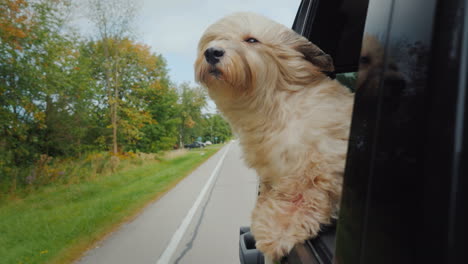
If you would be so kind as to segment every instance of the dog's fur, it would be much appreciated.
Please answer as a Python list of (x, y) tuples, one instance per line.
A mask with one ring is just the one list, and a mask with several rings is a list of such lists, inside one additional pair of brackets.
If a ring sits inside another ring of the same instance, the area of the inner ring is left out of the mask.
[[(278, 259), (288, 253), (294, 245), (316, 235), (320, 229), (320, 224), (327, 224), (338, 210), (353, 100), (353, 96), (346, 87), (326, 76), (322, 71), (333, 71), (332, 59), (315, 45), (286, 27), (259, 15), (248, 13), (238, 13), (224, 18), (212, 25), (206, 30), (199, 43), (195, 71), (197, 81), (207, 87), (209, 94), (239, 137), (246, 163), (257, 171), (260, 181), (260, 192), (252, 217), (252, 231), (257, 242), (256, 246), (271, 259)], [(216, 65), (209, 64), (203, 54), (210, 46), (222, 49), (226, 52)], [(245, 42), (250, 38), (256, 38), (259, 42), (253, 43)]]

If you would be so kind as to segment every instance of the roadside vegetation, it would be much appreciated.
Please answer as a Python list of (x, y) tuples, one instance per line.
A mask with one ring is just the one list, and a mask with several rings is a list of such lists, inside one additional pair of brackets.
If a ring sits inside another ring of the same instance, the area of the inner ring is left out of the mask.
[[(88, 0), (79, 2), (68, 0), (0, 0), (0, 197), (37, 188), (52, 183), (69, 183), (98, 174), (111, 172), (128, 163), (137, 163), (142, 153), (156, 153), (177, 148), (197, 140), (202, 141), (223, 142), (231, 136), (229, 125), (217, 114), (203, 112), (207, 102), (206, 90), (188, 83), (177, 84), (171, 83), (164, 57), (154, 52), (149, 46), (132, 39), (131, 24), (135, 16), (136, 8), (128, 0)], [(84, 10), (89, 22), (94, 28), (89, 35), (82, 35), (68, 23), (73, 10)]]
[[(219, 149), (220, 144), (199, 150), (182, 150), (184, 145), (196, 141), (223, 143), (231, 137), (229, 126), (218, 113), (205, 113), (207, 98), (205, 90), (189, 83), (176, 84), (171, 82), (164, 55), (156, 53), (157, 47), (150, 47), (133, 38), (132, 25), (137, 9), (130, 0), (1, 0), (0, 5), (0, 263), (64, 263), (77, 256), (99, 238), (167, 190)], [(86, 36), (70, 24), (74, 11), (84, 15), (92, 27)], [(165, 156), (171, 152), (173, 157)]]
[(1, 263), (68, 263), (80, 256), (83, 252), (108, 233), (116, 228), (121, 223), (132, 218), (146, 205), (159, 197), (220, 149), (222, 145), (216, 145), (201, 149), (186, 150), (175, 156), (171, 155), (167, 158), (161, 156), (159, 160), (143, 161), (141, 165), (124, 169), (119, 172), (106, 175), (97, 175), (73, 184), (50, 184), (24, 197), (14, 197), (4, 198), (0, 206), (0, 249)]

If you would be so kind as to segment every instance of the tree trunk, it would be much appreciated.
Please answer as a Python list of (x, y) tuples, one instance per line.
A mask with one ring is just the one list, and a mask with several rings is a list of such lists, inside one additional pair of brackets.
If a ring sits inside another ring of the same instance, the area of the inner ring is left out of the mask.
[(115, 102), (113, 105), (112, 126), (113, 128), (113, 153), (115, 156), (118, 152), (117, 135), (117, 106)]
[(46, 153), (49, 157), (50, 155), (50, 149), (49, 149), (51, 144), (50, 140), (51, 138), (50, 133), (51, 135), (51, 129), (52, 125), (51, 124), (50, 117), (52, 110), (52, 100), (50, 96), (51, 95), (47, 95), (45, 100), (46, 100), (45, 118), (44, 120), (46, 127), (46, 128), (44, 132), (43, 143), (45, 146), (45, 155)]
[(114, 61), (115, 65), (114, 82), (114, 90), (113, 111), (112, 123), (113, 131), (113, 153), (115, 156), (118, 152), (117, 131), (117, 122), (118, 114), (117, 116), (118, 106), (118, 94), (119, 84), (118, 79), (119, 81), (118, 70), (118, 61)]
[[(117, 87), (112, 83), (111, 78), (112, 72), (112, 68), (113, 61), (110, 55), (109, 48), (109, 39), (104, 35), (103, 42), (103, 47), (104, 55), (106, 59), (105, 66), (105, 72), (107, 91), (110, 110), (110, 114), (111, 124), (113, 132), (112, 135), (112, 152), (115, 156), (118, 152), (117, 135), (117, 96), (118, 94)], [(112, 93), (112, 89), (114, 89), (114, 93)]]

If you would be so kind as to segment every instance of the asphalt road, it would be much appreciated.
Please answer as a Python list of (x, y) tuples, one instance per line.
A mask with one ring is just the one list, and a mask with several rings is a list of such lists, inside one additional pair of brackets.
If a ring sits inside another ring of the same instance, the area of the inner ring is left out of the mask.
[(112, 234), (95, 248), (90, 250), (77, 264), (163, 264), (167, 263), (208, 264), (221, 264), (239, 263), (238, 248), (239, 226), (250, 225), (250, 213), (255, 203), (257, 183), (255, 172), (247, 168), (241, 159), (241, 151), (236, 141), (227, 145), (160, 199), (146, 208), (136, 219), (123, 225), (119, 230)]

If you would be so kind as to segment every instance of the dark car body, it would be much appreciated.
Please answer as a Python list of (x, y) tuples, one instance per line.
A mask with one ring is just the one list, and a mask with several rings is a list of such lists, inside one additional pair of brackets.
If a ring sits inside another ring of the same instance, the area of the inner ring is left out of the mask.
[[(337, 73), (357, 72), (358, 76), (339, 219), (336, 226), (326, 227), (321, 235), (295, 247), (288, 257), (283, 259), (281, 263), (334, 263), (345, 264), (468, 263), (465, 253), (465, 240), (468, 235), (468, 190), (467, 153), (468, 119), (466, 114), (468, 77), (468, 0), (302, 0), (293, 28), (306, 37), (334, 58)], [(380, 61), (371, 67), (376, 58), (366, 51), (366, 42), (370, 38), (374, 44), (371, 50), (378, 54)]]
[(199, 142), (192, 142), (194, 143), (184, 145), (184, 147), (189, 149), (194, 148), (202, 148), (206, 146), (203, 143)]

